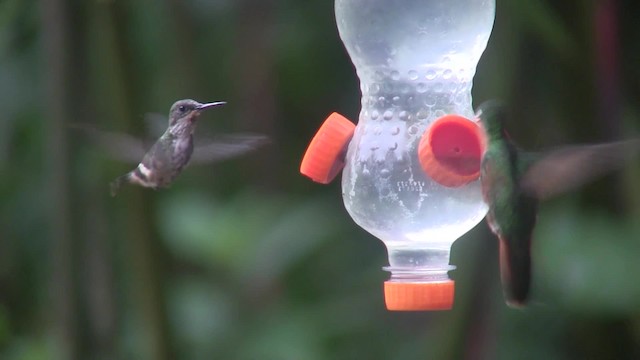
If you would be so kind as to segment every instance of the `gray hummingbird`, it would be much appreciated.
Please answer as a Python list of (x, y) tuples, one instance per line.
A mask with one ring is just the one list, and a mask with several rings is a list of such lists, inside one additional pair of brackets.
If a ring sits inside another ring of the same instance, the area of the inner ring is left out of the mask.
[(157, 141), (145, 153), (143, 142), (124, 135), (118, 134), (101, 133), (98, 138), (108, 147), (115, 156), (127, 160), (143, 158), (136, 168), (117, 178), (110, 185), (111, 195), (115, 196), (122, 184), (129, 183), (155, 189), (169, 187), (190, 161), (203, 162), (217, 161), (245, 153), (266, 142), (267, 138), (261, 135), (233, 135), (221, 137), (217, 141), (202, 147), (194, 147), (194, 133), (198, 117), (203, 110), (223, 105), (223, 101), (207, 103), (202, 103), (189, 99), (176, 101), (170, 108), (167, 128)]
[(568, 146), (544, 153), (533, 153), (521, 151), (511, 140), (503, 127), (507, 116), (504, 106), (492, 100), (481, 105), (477, 113), (486, 135), (487, 145), (481, 161), (481, 183), (483, 198), (489, 208), (486, 218), (489, 227), (499, 240), (499, 252), (501, 279), (506, 300), (509, 305), (515, 307), (523, 306), (526, 302), (530, 291), (531, 275), (531, 247), (533, 231), (536, 221), (539, 201), (543, 200), (581, 185), (601, 175), (620, 167), (632, 157), (640, 152), (640, 139), (636, 139), (602, 144)]

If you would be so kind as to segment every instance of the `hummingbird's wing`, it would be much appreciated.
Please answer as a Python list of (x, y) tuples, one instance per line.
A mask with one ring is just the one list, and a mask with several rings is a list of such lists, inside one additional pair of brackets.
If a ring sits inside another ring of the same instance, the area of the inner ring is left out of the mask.
[[(201, 140), (202, 136), (197, 136), (193, 155), (191, 156), (190, 163), (195, 165), (225, 160), (248, 152), (268, 143), (269, 141), (267, 136), (255, 134), (231, 134), (227, 135), (216, 135), (209, 139)], [(147, 113), (145, 116), (145, 121), (148, 132), (155, 138), (161, 136), (167, 128), (167, 118), (163, 115), (155, 113)]]
[(149, 147), (141, 140), (128, 134), (112, 132), (100, 130), (88, 125), (80, 124), (71, 124), (70, 127), (84, 132), (89, 135), (92, 140), (96, 142), (99, 147), (103, 148), (110, 157), (120, 161), (131, 163), (138, 163), (146, 153)]
[(100, 147), (104, 149), (108, 156), (116, 160), (128, 163), (138, 163), (142, 158), (158, 139), (162, 136), (166, 129), (167, 125), (167, 118), (161, 114), (153, 113), (148, 113), (144, 115), (145, 129), (145, 135), (142, 139), (123, 133), (106, 131), (86, 124), (76, 123), (69, 125), (70, 128), (83, 131), (91, 137)]
[(268, 143), (269, 143), (269, 138), (263, 135), (251, 134), (231, 134), (227, 135), (217, 135), (212, 140), (207, 143), (195, 144), (194, 152), (190, 160), (192, 164), (199, 164), (220, 161), (244, 154)]
[(582, 185), (596, 178), (621, 167), (640, 153), (640, 139), (622, 141), (593, 145), (582, 145), (565, 147), (540, 155), (537, 161), (533, 162), (523, 174), (520, 181), (521, 188), (526, 192), (542, 200), (546, 199)]

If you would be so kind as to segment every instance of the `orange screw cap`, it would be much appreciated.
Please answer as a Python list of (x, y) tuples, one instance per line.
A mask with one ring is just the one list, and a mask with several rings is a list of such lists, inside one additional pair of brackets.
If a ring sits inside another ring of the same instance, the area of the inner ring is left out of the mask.
[(387, 309), (391, 311), (426, 311), (449, 310), (453, 307), (455, 283), (452, 279), (443, 281), (416, 283), (411, 283), (387, 281), (384, 284), (385, 301)]
[(480, 170), (480, 164), (485, 145), (483, 132), (478, 124), (464, 117), (457, 115), (446, 115), (436, 120), (422, 137), (418, 149), (418, 157), (423, 170), (435, 181), (444, 186), (451, 187), (459, 187), (479, 178)]
[(346, 147), (352, 137), (355, 130), (355, 125), (345, 117), (335, 112), (327, 118), (311, 141), (306, 151), (301, 163), (300, 172), (314, 181), (319, 183), (326, 184), (330, 183), (336, 176), (344, 166), (344, 159)]

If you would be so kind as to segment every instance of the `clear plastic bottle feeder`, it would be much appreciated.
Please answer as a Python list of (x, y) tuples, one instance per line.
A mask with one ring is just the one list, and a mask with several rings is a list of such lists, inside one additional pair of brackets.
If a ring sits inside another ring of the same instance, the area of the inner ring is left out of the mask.
[(362, 107), (357, 126), (335, 112), (327, 119), (310, 144), (301, 166), (301, 172), (318, 182), (329, 183), (344, 166), (342, 181), (343, 198), (346, 209), (357, 224), (384, 242), (388, 251), (390, 279), (384, 283), (385, 300), (388, 310), (442, 310), (452, 308), (455, 284), (448, 276), (451, 244), (485, 217), (487, 209), (482, 199), (479, 177), (480, 162), (484, 146), (482, 132), (473, 114), (471, 94), (472, 80), (480, 57), (486, 46), (493, 24), (495, 9), (495, 0), (335, 0), (335, 11), (339, 34), (355, 66), (362, 93)]

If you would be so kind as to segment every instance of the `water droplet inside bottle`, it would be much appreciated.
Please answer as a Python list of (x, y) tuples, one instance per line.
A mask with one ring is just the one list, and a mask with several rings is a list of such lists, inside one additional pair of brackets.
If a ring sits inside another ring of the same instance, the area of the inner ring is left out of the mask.
[(424, 101), (424, 104), (429, 107), (434, 107), (437, 101), (435, 96), (427, 96)]

